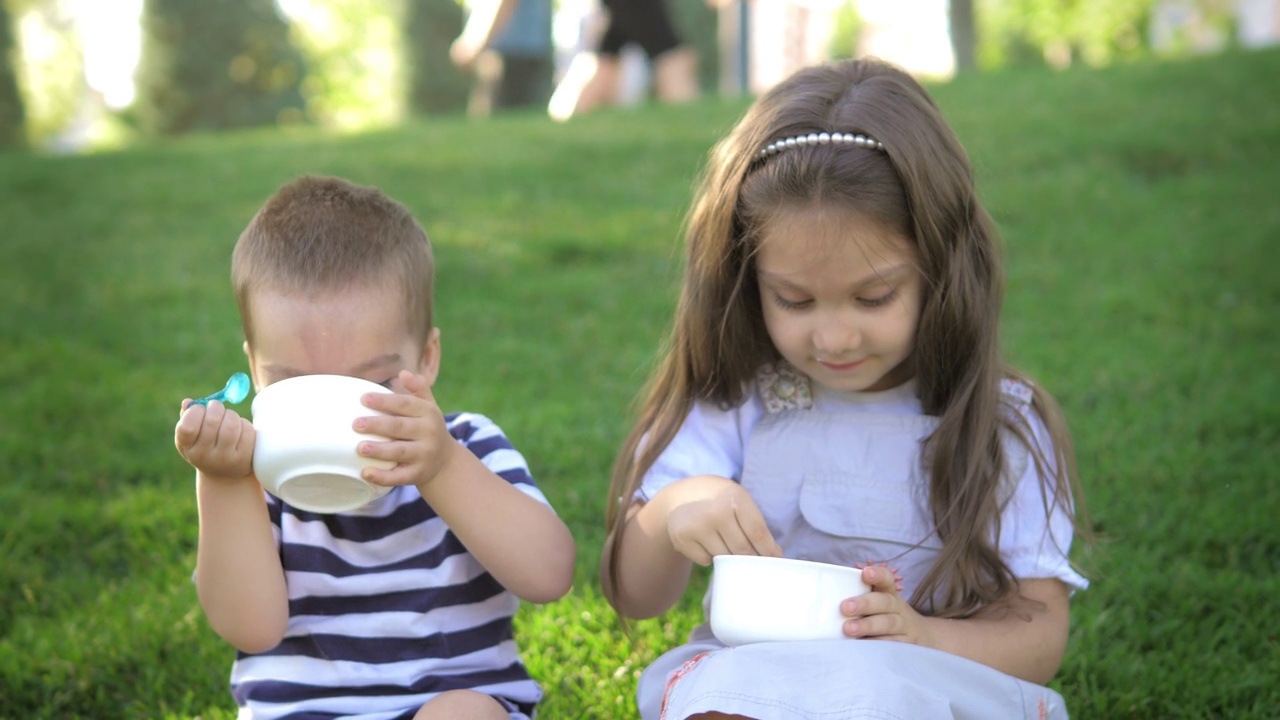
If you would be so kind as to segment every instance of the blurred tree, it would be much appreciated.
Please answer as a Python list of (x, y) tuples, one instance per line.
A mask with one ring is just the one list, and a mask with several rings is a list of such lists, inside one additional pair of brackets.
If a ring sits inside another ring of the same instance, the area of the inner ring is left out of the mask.
[(406, 17), (403, 24), (405, 56), (408, 74), (408, 107), (412, 114), (432, 114), (465, 111), (470, 90), (470, 79), (454, 66), (449, 57), (450, 46), (461, 31), (464, 23), (464, 12), (455, 0), (407, 0)]
[(287, 5), (294, 42), (304, 56), (309, 71), (301, 87), (307, 103), (307, 119), (335, 127), (362, 128), (393, 123), (401, 118), (404, 99), (402, 36), (403, 7), (401, 2), (370, 2), (366, 0), (294, 0)]
[(143, 12), (143, 49), (137, 76), (136, 114), (141, 127), (150, 133), (167, 134), (295, 122), (304, 119), (304, 101), (299, 88), (306, 71), (302, 57), (289, 41), (289, 26), (277, 11), (275, 0), (145, 0)]
[(3, 0), (0, 0), (0, 147), (19, 147), (25, 145), (25, 133), (24, 126), (25, 112), (17, 81), (15, 69), (16, 48), (10, 15)]
[[(1146, 29), (1157, 0), (978, 0), (979, 33), (984, 39), (980, 49), (982, 65), (997, 66), (1026, 59), (1026, 49), (1031, 49), (1050, 65), (1063, 68), (1078, 59), (1092, 65), (1101, 65), (1122, 58), (1139, 56), (1147, 52)], [(1215, 0), (1192, 0), (1199, 4)]]
[(720, 59), (717, 34), (718, 22), (716, 8), (705, 0), (668, 0), (670, 13), (682, 40), (690, 47), (697, 51), (699, 59), (698, 75), (702, 91), (714, 90), (718, 86), (720, 70)]
[(977, 39), (974, 0), (949, 0), (949, 19), (950, 35), (957, 71), (973, 70), (977, 64)]

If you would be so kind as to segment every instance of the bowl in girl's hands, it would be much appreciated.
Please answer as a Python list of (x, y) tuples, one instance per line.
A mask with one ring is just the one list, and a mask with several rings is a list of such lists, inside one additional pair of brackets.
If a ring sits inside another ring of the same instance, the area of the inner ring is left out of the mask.
[(265, 489), (295, 507), (312, 512), (333, 513), (354, 509), (386, 494), (390, 488), (367, 483), (360, 476), (365, 467), (391, 468), (395, 463), (362, 457), (356, 452), (360, 441), (387, 439), (380, 436), (358, 433), (352, 428), (355, 418), (382, 414), (363, 405), (360, 398), (367, 393), (391, 391), (376, 383), (353, 377), (334, 375), (307, 375), (282, 380), (263, 388), (253, 399), (252, 413), (256, 436), (253, 464), (255, 474)]
[(713, 558), (710, 609), (711, 630), (717, 639), (730, 646), (759, 642), (834, 639), (844, 638), (842, 627), (845, 619), (840, 612), (840, 604), (844, 599), (870, 592), (870, 587), (863, 582), (860, 569), (811, 561), (748, 555), (721, 555)]

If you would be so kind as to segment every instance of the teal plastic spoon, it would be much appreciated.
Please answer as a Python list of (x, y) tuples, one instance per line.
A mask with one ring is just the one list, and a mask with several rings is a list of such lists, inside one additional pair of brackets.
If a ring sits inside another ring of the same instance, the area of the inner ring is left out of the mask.
[(192, 404), (207, 405), (208, 402), (215, 400), (231, 405), (240, 403), (247, 397), (250, 386), (250, 379), (244, 372), (237, 372), (230, 377), (223, 389), (209, 396), (194, 400)]

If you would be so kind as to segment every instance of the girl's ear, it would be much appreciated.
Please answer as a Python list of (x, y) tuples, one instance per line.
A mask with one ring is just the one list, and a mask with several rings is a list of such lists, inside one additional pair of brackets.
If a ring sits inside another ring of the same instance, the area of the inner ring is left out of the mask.
[(439, 328), (432, 328), (422, 350), (419, 373), (427, 379), (429, 385), (433, 386), (439, 372), (441, 349)]

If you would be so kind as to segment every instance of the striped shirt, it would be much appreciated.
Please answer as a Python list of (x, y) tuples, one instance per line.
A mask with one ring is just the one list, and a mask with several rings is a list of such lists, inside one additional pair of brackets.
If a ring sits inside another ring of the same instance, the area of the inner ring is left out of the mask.
[[(286, 578), (289, 598), (289, 624), (280, 645), (262, 654), (238, 654), (231, 675), (232, 692), (243, 718), (323, 718), (351, 715), (366, 720), (410, 719), (419, 707), (441, 691), (468, 688), (494, 696), (518, 718), (531, 715), (542, 693), (520, 662), (511, 623), (519, 604), (472, 556), (412, 485), (395, 487), (387, 495), (351, 512), (320, 514), (299, 510), (268, 494), (269, 511)], [(532, 497), (548, 502), (531, 478), (525, 460), (492, 421), (478, 414), (456, 413), (445, 416), (450, 433), (495, 473)]]

